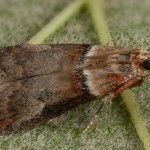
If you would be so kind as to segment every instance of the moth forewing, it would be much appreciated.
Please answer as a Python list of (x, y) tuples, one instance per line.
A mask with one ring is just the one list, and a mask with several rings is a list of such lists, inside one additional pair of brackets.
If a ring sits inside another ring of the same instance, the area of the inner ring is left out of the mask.
[[(125, 89), (133, 86), (139, 83), (143, 80), (143, 70), (149, 68), (150, 68), (149, 57), (141, 63), (140, 58), (141, 53), (140, 49), (133, 49), (85, 44), (53, 44), (51, 45), (21, 45), (6, 47), (0, 49), (0, 123), (0, 133), (10, 133), (33, 127), (38, 124), (44, 123), (51, 119), (56, 117), (69, 110), (81, 104), (94, 100), (94, 98), (112, 94), (112, 97), (118, 94)], [(148, 56), (149, 52), (147, 52)]]

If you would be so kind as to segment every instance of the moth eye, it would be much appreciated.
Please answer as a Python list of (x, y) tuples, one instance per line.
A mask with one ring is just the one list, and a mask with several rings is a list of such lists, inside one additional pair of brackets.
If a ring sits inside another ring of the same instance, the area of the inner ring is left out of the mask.
[(146, 59), (148, 60), (144, 60), (142, 63), (142, 67), (147, 70), (150, 70), (150, 59)]

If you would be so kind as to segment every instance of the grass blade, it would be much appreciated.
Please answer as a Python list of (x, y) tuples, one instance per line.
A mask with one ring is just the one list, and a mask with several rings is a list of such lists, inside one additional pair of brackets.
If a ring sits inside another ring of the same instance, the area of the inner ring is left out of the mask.
[(79, 12), (85, 1), (86, 0), (77, 0), (75, 1), (70, 4), (61, 12), (57, 15), (45, 26), (34, 36), (27, 42), (30, 44), (39, 44), (43, 43), (45, 39), (53, 34), (62, 26), (72, 17)]

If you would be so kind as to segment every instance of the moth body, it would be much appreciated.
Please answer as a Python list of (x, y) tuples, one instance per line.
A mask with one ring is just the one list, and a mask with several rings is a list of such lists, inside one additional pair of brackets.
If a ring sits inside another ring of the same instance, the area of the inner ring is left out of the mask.
[(118, 94), (125, 89), (139, 84), (143, 81), (145, 73), (145, 69), (150, 69), (150, 61), (149, 52), (138, 49), (132, 49), (117, 47), (111, 47), (98, 45), (82, 44), (55, 44), (51, 45), (21, 45), (6, 47), (0, 49), (0, 133), (10, 133), (33, 127), (38, 124), (46, 122), (50, 119), (54, 118), (71, 109), (81, 104), (92, 101), (96, 97), (102, 97), (110, 93)]

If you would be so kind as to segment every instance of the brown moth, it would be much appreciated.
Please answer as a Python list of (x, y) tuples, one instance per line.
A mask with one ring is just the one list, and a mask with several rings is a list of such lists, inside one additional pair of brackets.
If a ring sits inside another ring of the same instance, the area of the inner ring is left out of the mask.
[(109, 95), (110, 100), (122, 91), (133, 86), (138, 85), (144, 80), (145, 70), (150, 70), (150, 52), (140, 49), (134, 49), (118, 47), (113, 47), (97, 45), (83, 44), (55, 44), (51, 45), (19, 45), (1, 48), (0, 49), (0, 133), (6, 133), (6, 134), (33, 127), (39, 124), (47, 122), (50, 119), (54, 118), (71, 109), (81, 104), (94, 100), (95, 97), (104, 97)]

